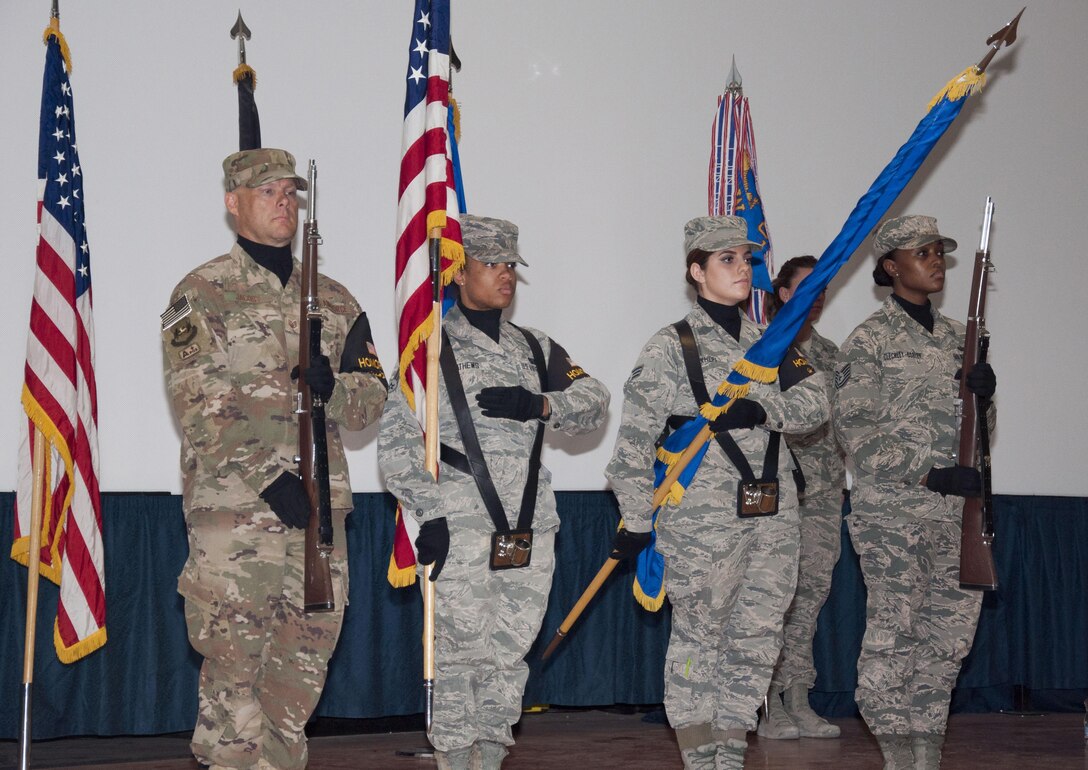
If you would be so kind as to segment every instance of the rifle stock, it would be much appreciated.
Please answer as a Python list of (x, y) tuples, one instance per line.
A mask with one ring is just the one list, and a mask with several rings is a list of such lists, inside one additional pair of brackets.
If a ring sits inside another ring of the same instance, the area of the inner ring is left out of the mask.
[(321, 355), (320, 349), (322, 322), (317, 292), (318, 287), (317, 274), (318, 246), (321, 241), (316, 220), (316, 164), (312, 159), (309, 163), (307, 216), (304, 225), (301, 289), (298, 396), (299, 434), (299, 470), (310, 501), (310, 515), (305, 537), (304, 584), (304, 608), (306, 612), (326, 612), (336, 609), (329, 558), (333, 548), (331, 497), (329, 476), (325, 406), (320, 396), (313, 393), (302, 374), (310, 366), (311, 360)]
[(998, 582), (992, 551), (994, 528), (990, 468), (990, 454), (987, 415), (990, 401), (976, 396), (967, 389), (967, 376), (974, 364), (985, 362), (989, 341), (989, 334), (985, 327), (985, 304), (988, 273), (993, 269), (990, 259), (988, 243), (993, 207), (992, 200), (987, 197), (980, 248), (976, 253), (960, 381), (960, 399), (962, 410), (959, 432), (958, 462), (961, 466), (978, 468), (982, 482), (981, 497), (965, 498), (963, 507), (960, 558), (960, 584), (963, 589), (996, 590)]

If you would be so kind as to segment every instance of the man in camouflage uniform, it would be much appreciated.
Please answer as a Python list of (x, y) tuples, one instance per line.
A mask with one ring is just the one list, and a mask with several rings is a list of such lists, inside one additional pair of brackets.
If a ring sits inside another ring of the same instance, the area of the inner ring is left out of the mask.
[[(537, 635), (547, 603), (554, 566), (554, 537), (560, 522), (547, 468), (541, 468), (536, 495), (531, 558), (528, 566), (498, 571), (489, 568), (492, 535), (496, 530), (473, 477), (450, 458), (468, 455), (446, 386), (439, 390), (439, 434), (444, 445), (438, 483), (426, 472), (420, 427), (395, 377), (379, 436), (379, 461), (388, 486), (421, 527), (416, 543), (420, 564), (433, 564), (436, 596), (436, 636), (434, 710), (430, 735), (440, 769), (498, 768), (513, 741), (510, 727), (519, 720), (528, 668), (523, 659)], [(526, 265), (517, 250), (517, 227), (508, 221), (467, 215), (460, 219), (467, 264), (454, 276), (459, 300), (442, 321), (484, 460), (510, 526), (514, 527), (528, 479), (531, 450), (540, 423), (570, 436), (590, 432), (605, 422), (609, 400), (608, 389), (577, 366), (560, 345), (540, 331), (524, 329), (540, 343), (547, 367), (547, 385), (544, 389), (528, 342), (521, 330), (500, 317), (516, 293), (516, 265)]]
[[(665, 558), (665, 588), (672, 605), (672, 626), (665, 664), (665, 709), (676, 734), (685, 768), (742, 768), (748, 730), (756, 728), (756, 716), (780, 651), (782, 620), (794, 589), (798, 551), (798, 503), (787, 446), (781, 441), (778, 452), (778, 511), (775, 515), (740, 518), (737, 512), (739, 471), (719, 443), (712, 440), (678, 507), (662, 506), (656, 523), (656, 548)], [(700, 407), (690, 383), (677, 328), (672, 325), (660, 329), (645, 345), (625, 385), (622, 423), (606, 473), (613, 487), (630, 538), (651, 530), (655, 447), (671, 416), (695, 415)], [(762, 334), (762, 328), (749, 321), (739, 307), (750, 293), (752, 255), (745, 220), (729, 216), (693, 218), (684, 228), (689, 280), (699, 297), (685, 319), (693, 334), (706, 388), (715, 388)], [(778, 381), (768, 384), (753, 382), (747, 397), (733, 402), (729, 410), (711, 422), (712, 431), (729, 434), (757, 474), (767, 460), (771, 431), (807, 432), (829, 418), (824, 374), (816, 373), (796, 356), (788, 356)], [(622, 556), (636, 551), (617, 537), (616, 550)]]
[[(781, 657), (774, 673), (765, 712), (757, 729), (760, 737), (779, 739), (839, 737), (840, 728), (817, 715), (809, 706), (809, 691), (817, 680), (812, 647), (819, 614), (830, 592), (833, 571), (840, 554), (841, 515), (845, 477), (843, 452), (836, 440), (829, 420), (811, 432), (786, 435), (787, 443), (801, 467), (806, 482), (800, 503), (800, 549), (797, 584), (793, 600), (785, 616)], [(817, 371), (834, 372), (838, 347), (814, 329), (822, 313), (825, 294), (820, 294), (795, 340), (795, 345)], [(792, 297), (797, 287), (812, 271), (816, 264), (815, 256), (794, 257), (783, 264), (773, 283), (772, 303), (777, 312)], [(834, 391), (829, 376), (826, 380), (829, 400)]]
[[(981, 602), (981, 593), (960, 589), (958, 575), (962, 498), (980, 494), (979, 472), (953, 464), (956, 424), (955, 405), (965, 332), (964, 326), (943, 316), (929, 303), (929, 295), (944, 289), (945, 254), (955, 249), (957, 242), (940, 234), (935, 219), (923, 216), (903, 216), (887, 220), (878, 229), (873, 243), (879, 260), (873, 276), (878, 285), (893, 287), (893, 294), (845, 341), (837, 363), (833, 414), (834, 428), (856, 469), (848, 525), (868, 591), (866, 627), (858, 664), (857, 702), (885, 757), (885, 768), (938, 768), (952, 691), (962, 661), (971, 648)], [(977, 395), (989, 397), (995, 389), (994, 373), (987, 364), (978, 364), (968, 373), (967, 388)]]
[(302, 375), (326, 404), (335, 547), (331, 557), (335, 611), (307, 615), (303, 609), (304, 530), (310, 514), (309, 500), (295, 469), (299, 445), (295, 409), (301, 297), (300, 264), (290, 254), (298, 217), (297, 190), (306, 190), (306, 181), (295, 174), (294, 158), (283, 150), (257, 149), (232, 154), (224, 162), (227, 209), (234, 218), (238, 239), (230, 252), (191, 271), (174, 290), (162, 326), (165, 380), (182, 433), (181, 470), (190, 555), (179, 579), (191, 644), (204, 658), (199, 681), (199, 710), (191, 747), (199, 763), (215, 768), (304, 768), (307, 761), (304, 728), (322, 692), (328, 660), (336, 644), (348, 594), (344, 520), (353, 503), (339, 427), (357, 430), (379, 418), (387, 390), (365, 315), (345, 287), (321, 275), (317, 283), (323, 321), (321, 352)]

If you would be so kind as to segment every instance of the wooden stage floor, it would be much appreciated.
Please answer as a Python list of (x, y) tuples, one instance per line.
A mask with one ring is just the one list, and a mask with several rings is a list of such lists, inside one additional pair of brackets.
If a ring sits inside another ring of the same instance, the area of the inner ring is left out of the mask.
[[(622, 768), (626, 770), (669, 770), (682, 768), (672, 731), (662, 724), (643, 721), (643, 713), (619, 713), (615, 711), (553, 709), (544, 713), (524, 715), (516, 734), (517, 744), (504, 764), (504, 770), (581, 770), (585, 768)], [(997, 714), (957, 715), (951, 719), (942, 767), (946, 770), (1023, 770), (1041, 768), (1047, 770), (1088, 769), (1088, 756), (1083, 738), (1084, 715), (1066, 713), (1026, 717)], [(188, 735), (174, 734), (161, 736), (68, 738), (34, 743), (30, 767), (81, 770), (104, 768), (123, 770), (197, 770), (201, 767), (188, 754)], [(762, 769), (827, 768), (841, 770), (876, 770), (882, 766), (878, 747), (859, 718), (833, 720), (843, 728), (840, 740), (769, 741), (750, 734), (747, 767)], [(310, 770), (416, 770), (436, 767), (433, 759), (398, 755), (398, 751), (421, 748), (427, 745), (421, 731), (322, 736), (310, 739)], [(0, 768), (15, 768), (18, 757), (16, 742), (4, 741), (0, 743)]]

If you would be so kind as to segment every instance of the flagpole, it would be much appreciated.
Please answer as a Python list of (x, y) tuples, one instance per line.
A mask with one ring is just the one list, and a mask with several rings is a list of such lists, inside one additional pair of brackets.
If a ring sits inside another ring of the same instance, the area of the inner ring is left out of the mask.
[(33, 470), (33, 490), (32, 494), (29, 539), (25, 633), (24, 650), (22, 711), (20, 737), (20, 770), (28, 770), (31, 744), (31, 709), (38, 596), (41, 537), (43, 514), (43, 494), (45, 455), (45, 438), (40, 429), (35, 425), (34, 439)]
[[(438, 423), (438, 380), (442, 325), (442, 293), (440, 252), (441, 228), (436, 227), (431, 230), (429, 236), (429, 248), (432, 290), (432, 327), (427, 346), (427, 356), (425, 410), (425, 467), (434, 479), (438, 481), (438, 454), (439, 446)], [(423, 672), (425, 699), (425, 724), (428, 734), (432, 726), (435, 670), (434, 656), (435, 648), (435, 584), (430, 579), (433, 563), (423, 567)]]
[[(619, 560), (610, 557), (605, 562), (578, 600), (561, 623), (552, 639), (542, 654), (542, 660), (547, 660), (565, 637), (574, 624), (619, 563)], [(655, 511), (664, 503), (672, 486), (697, 452), (713, 436), (709, 426), (705, 426), (684, 451), (654, 493), (652, 507)]]

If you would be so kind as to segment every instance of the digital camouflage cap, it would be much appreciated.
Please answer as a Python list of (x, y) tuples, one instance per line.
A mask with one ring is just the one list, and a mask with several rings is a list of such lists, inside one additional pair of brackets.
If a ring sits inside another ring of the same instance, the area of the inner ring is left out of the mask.
[(939, 233), (936, 219), (928, 216), (914, 215), (906, 215), (888, 219), (880, 225), (874, 238), (874, 247), (878, 260), (885, 255), (897, 249), (912, 249), (938, 241), (943, 242), (945, 253), (950, 253), (957, 248), (958, 242)]
[(308, 190), (307, 180), (295, 173), (295, 157), (285, 150), (270, 148), (258, 148), (233, 153), (223, 161), (227, 193), (243, 186), (254, 188), (283, 179), (294, 179), (299, 190)]
[(513, 262), (527, 266), (518, 251), (518, 227), (511, 222), (501, 219), (464, 214), (460, 218), (463, 245), (467, 257), (489, 264)]
[(684, 252), (686, 256), (696, 249), (711, 252), (748, 245), (755, 249), (761, 248), (762, 244), (756, 243), (748, 239), (748, 224), (742, 217), (724, 215), (722, 216), (707, 216), (697, 217), (687, 222), (684, 227)]

